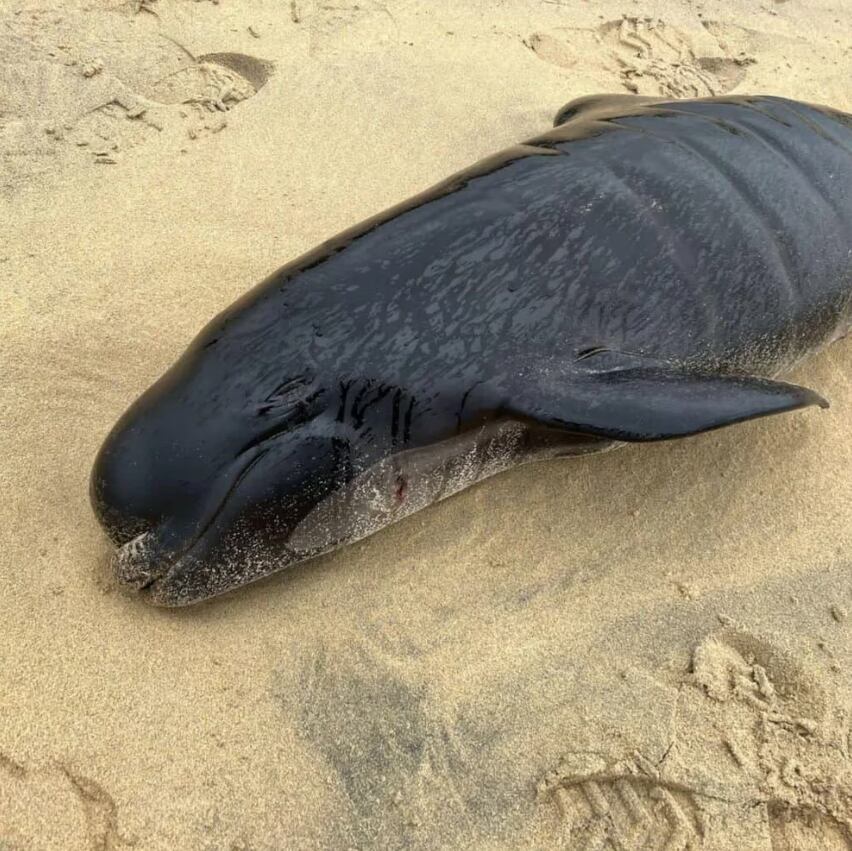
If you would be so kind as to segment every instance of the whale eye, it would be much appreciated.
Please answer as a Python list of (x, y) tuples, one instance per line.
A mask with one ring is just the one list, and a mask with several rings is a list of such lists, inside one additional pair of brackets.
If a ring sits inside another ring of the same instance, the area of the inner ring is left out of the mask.
[(259, 421), (259, 431), (253, 438), (239, 449), (240, 454), (249, 450), (268, 440), (289, 432), (301, 425), (308, 423), (316, 417), (320, 410), (318, 402), (325, 393), (324, 389), (315, 385), (311, 377), (301, 376), (283, 381), (258, 404), (256, 411)]
[(286, 416), (299, 413), (300, 408), (307, 406), (318, 396), (320, 391), (314, 390), (312, 376), (300, 376), (282, 381), (258, 406), (258, 415), (265, 415), (273, 413), (277, 416)]
[(575, 356), (575, 360), (579, 361), (610, 351), (607, 347), (598, 345), (584, 348), (577, 351)]

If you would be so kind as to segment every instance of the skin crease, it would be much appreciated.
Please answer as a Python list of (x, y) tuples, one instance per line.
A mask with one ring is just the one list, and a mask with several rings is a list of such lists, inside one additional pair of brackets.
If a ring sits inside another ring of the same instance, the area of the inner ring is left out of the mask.
[(280, 269), (209, 323), (178, 362), (123, 415), (104, 442), (91, 476), (93, 510), (118, 548), (114, 566), (120, 580), (157, 605), (184, 605), (218, 594), (360, 538), (487, 476), (526, 461), (604, 450), (625, 442), (667, 439), (824, 401), (814, 392), (770, 379), (845, 333), (852, 322), (852, 117), (829, 109), (771, 97), (734, 97), (676, 101), (607, 95), (573, 102), (558, 113), (556, 129), (482, 161), (424, 193), (340, 235)]

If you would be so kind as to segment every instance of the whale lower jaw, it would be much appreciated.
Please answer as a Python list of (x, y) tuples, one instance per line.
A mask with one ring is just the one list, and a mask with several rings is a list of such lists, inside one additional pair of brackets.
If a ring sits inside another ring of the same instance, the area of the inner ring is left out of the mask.
[(170, 558), (165, 556), (156, 546), (156, 533), (149, 531), (137, 536), (117, 549), (112, 558), (112, 570), (120, 585), (128, 591), (137, 593), (148, 602), (157, 605), (169, 606), (180, 605), (169, 592), (168, 587), (169, 580), (180, 567), (185, 551)]
[(149, 531), (138, 535), (118, 548), (113, 556), (112, 563), (113, 572), (121, 585), (131, 590), (142, 591), (148, 589), (168, 571), (170, 565), (159, 557), (154, 546), (154, 534)]
[(293, 564), (308, 560), (322, 553), (316, 552), (295, 553), (287, 547), (267, 553), (259, 542), (247, 542), (238, 552), (238, 558), (234, 554), (210, 563), (199, 560), (194, 549), (203, 539), (203, 535), (196, 538), (187, 546), (175, 553), (164, 553), (158, 544), (157, 534), (155, 530), (142, 533), (118, 548), (112, 558), (111, 567), (118, 582), (125, 590), (136, 594), (147, 603), (160, 607), (173, 608), (184, 607), (228, 592), (240, 586), (254, 582)]

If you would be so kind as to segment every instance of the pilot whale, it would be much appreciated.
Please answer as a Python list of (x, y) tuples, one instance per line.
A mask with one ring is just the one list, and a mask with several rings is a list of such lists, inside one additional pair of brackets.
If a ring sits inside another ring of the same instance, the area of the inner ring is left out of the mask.
[(421, 194), (341, 234), (276, 271), (205, 326), (179, 360), (122, 415), (94, 461), (90, 490), (94, 512), (117, 549), (113, 565), (119, 580), (155, 604), (174, 606), (200, 601), (347, 544), (489, 476), (524, 462), (607, 450), (628, 443), (683, 437), (763, 416), (826, 403), (817, 392), (776, 379), (807, 355), (845, 334), (852, 324), (852, 116), (833, 109), (767, 96), (674, 100), (608, 95), (572, 101), (558, 113), (555, 128), (479, 162)]

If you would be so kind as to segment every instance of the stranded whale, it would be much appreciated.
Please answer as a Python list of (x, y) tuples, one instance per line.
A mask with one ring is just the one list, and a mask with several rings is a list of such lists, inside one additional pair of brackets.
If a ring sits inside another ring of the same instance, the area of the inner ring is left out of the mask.
[(674, 438), (813, 404), (827, 404), (814, 391), (774, 380), (802, 358), (847, 332), (852, 322), (852, 115), (775, 97), (731, 97), (672, 101), (604, 95), (573, 102), (560, 111), (555, 129), (492, 156), (421, 194), (337, 236), (276, 272), (206, 325), (179, 361), (122, 416), (105, 441), (94, 466), (90, 487), (94, 511), (118, 550), (114, 565), (119, 579), (162, 606), (192, 603), (352, 542), (494, 473), (526, 461), (600, 451), (628, 442)]

